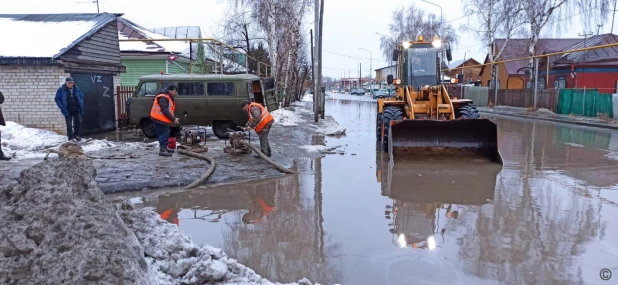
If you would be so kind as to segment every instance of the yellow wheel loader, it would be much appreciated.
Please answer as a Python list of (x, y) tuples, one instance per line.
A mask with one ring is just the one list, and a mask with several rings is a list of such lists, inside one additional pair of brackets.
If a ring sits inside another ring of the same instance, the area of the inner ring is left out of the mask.
[[(424, 157), (430, 158), (445, 157), (455, 158), (468, 157), (480, 158), (502, 164), (502, 160), (497, 147), (497, 126), (489, 120), (480, 118), (478, 111), (473, 105), (473, 101), (468, 99), (459, 99), (449, 96), (440, 73), (441, 66), (438, 54), (443, 54), (441, 41), (436, 37), (430, 42), (419, 36), (416, 42), (405, 41), (393, 51), (393, 61), (397, 61), (395, 78), (392, 74), (387, 76), (387, 84), (395, 84), (395, 97), (377, 99), (378, 109), (376, 121), (376, 137), (381, 142), (383, 150), (389, 153), (391, 161), (402, 156), (413, 159)], [(445, 53), (450, 57), (450, 50)]]

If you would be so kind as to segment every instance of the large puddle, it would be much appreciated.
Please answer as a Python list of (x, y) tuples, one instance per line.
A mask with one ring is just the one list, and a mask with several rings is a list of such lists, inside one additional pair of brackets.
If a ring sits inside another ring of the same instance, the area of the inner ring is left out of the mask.
[(322, 284), (601, 284), (600, 270), (607, 267), (618, 273), (618, 160), (618, 133), (593, 129), (509, 119), (494, 118), (499, 127), (499, 146), (505, 166), (457, 161), (423, 163), (399, 162), (394, 166), (389, 165), (386, 155), (376, 148), (374, 128), (376, 103), (347, 95), (337, 95), (327, 105), (327, 111), (347, 128), (347, 136), (340, 138), (313, 139), (316, 144), (341, 145), (344, 153), (331, 155), (319, 159), (297, 161), (299, 174), (252, 182), (217, 186), (189, 192), (178, 192), (142, 199), (143, 206), (150, 207), (171, 223), (175, 223), (196, 242), (223, 248), (231, 256), (268, 279), (279, 282), (292, 282), (304, 277)]

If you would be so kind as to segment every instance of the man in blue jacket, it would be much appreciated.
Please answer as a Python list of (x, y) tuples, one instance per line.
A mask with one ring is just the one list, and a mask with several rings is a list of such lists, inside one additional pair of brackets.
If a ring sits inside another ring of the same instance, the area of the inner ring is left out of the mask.
[(75, 85), (72, 77), (67, 77), (66, 82), (57, 90), (55, 98), (56, 103), (66, 120), (67, 134), (69, 141), (81, 141), (80, 133), (82, 122), (82, 116), (84, 113), (84, 102), (83, 95), (80, 89)]

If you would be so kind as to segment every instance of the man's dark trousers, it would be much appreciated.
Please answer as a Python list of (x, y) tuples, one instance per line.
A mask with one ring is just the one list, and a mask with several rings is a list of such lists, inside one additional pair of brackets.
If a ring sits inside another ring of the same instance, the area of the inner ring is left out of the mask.
[(168, 141), (170, 136), (170, 128), (168, 125), (162, 124), (158, 122), (153, 120), (155, 128), (155, 132), (158, 138), (160, 149), (167, 150)]
[(73, 139), (80, 136), (81, 132), (82, 122), (82, 114), (78, 111), (80, 110), (73, 110), (69, 112), (69, 116), (65, 116), (67, 131), (67, 136), (69, 140)]

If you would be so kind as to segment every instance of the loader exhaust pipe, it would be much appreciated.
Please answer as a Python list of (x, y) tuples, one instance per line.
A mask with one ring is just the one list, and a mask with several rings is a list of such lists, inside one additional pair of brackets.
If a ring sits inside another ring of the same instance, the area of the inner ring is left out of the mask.
[(484, 160), (496, 163), (503, 164), (497, 145), (497, 128), (496, 124), (487, 119), (470, 119), (448, 120), (441, 121), (437, 120), (416, 120), (393, 121), (388, 133), (389, 147), (389, 156), (391, 161), (395, 162), (394, 158), (400, 159), (402, 158), (415, 160), (444, 158), (449, 159), (460, 159), (465, 158), (477, 160)]

